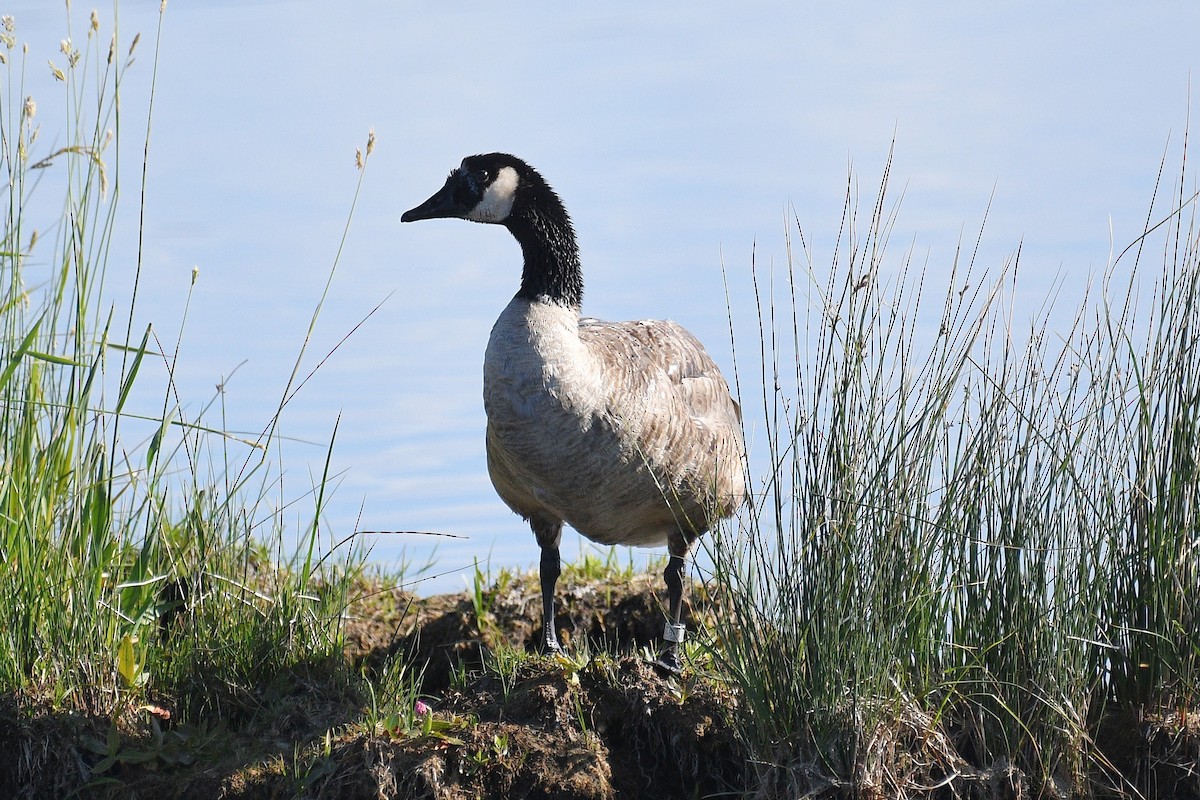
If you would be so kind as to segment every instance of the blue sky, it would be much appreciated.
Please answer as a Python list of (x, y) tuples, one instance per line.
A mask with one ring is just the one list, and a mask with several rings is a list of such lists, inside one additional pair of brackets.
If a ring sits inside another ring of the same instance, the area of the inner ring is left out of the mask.
[[(1067, 307), (1143, 225), (1159, 161), (1168, 149), (1176, 156), (1187, 123), (1200, 8), (1192, 3), (822, 4), (608, 3), (600, 5), (271, 2), (171, 1), (163, 22), (148, 170), (144, 280), (136, 318), (173, 343), (194, 267), (199, 267), (176, 377), (186, 406), (197, 411), (226, 377), (226, 411), (231, 429), (260, 430), (273, 411), (335, 257), (358, 177), (352, 157), (373, 127), (378, 141), (311, 352), (322, 355), (378, 304), (387, 301), (326, 364), (288, 409), (283, 433), (306, 441), (325, 442), (341, 414), (333, 468), (344, 475), (327, 517), (336, 539), (357, 528), (435, 530), (470, 537), (440, 547), (438, 571), (454, 571), (490, 555), (495, 565), (528, 566), (537, 560), (531, 535), (492, 493), (483, 459), (480, 363), (490, 325), (518, 285), (520, 253), (503, 229), (449, 221), (400, 226), (399, 214), (429, 195), (465, 154), (507, 149), (536, 165), (565, 199), (580, 237), (587, 285), (585, 312), (604, 318), (672, 318), (693, 329), (723, 365), (730, 365), (723, 266), (735, 322), (753, 320), (749, 264), (784, 266), (787, 219), (801, 220), (818, 265), (828, 260), (850, 171), (870, 198), (894, 137), (893, 197), (904, 196), (890, 246), (897, 262), (910, 250), (928, 267), (927, 285), (945, 284), (956, 241), (972, 238), (988, 211), (980, 264), (995, 269), (1022, 248), (1021, 297), (1033, 311), (1058, 279)], [(120, 4), (121, 37), (144, 36), (123, 91), (123, 226), (107, 280), (115, 303), (127, 302), (140, 156), (159, 2), (128, 0)], [(61, 3), (10, 2), (19, 39), (30, 44), (25, 91), (38, 99), (43, 136), (52, 137), (60, 94), (45, 66), (68, 29)], [(286, 493), (300, 494), (324, 463), (321, 444), (286, 446)], [(378, 559), (425, 558), (427, 540), (387, 538), (375, 546)], [(78, 47), (92, 7), (75, 4), (70, 16)], [(99, 10), (105, 37), (112, 29), (112, 10)], [(462, 585), (456, 574), (436, 585)]]

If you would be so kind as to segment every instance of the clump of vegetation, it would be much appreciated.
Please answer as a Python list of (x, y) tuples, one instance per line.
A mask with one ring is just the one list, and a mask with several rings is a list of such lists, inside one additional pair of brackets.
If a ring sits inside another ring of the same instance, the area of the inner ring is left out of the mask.
[[(112, 714), (155, 696), (173, 697), (188, 714), (237, 713), (253, 706), (233, 688), (263, 685), (273, 676), (341, 659), (340, 617), (360, 556), (320, 551), (324, 480), (311, 492), (311, 522), (305, 530), (284, 531), (280, 515), (269, 506), (277, 473), (271, 462), (277, 416), (254, 442), (240, 440), (187, 415), (171, 381), (175, 355), (152, 324), (135, 330), (137, 277), (129, 288), (130, 307), (123, 321), (107, 308), (107, 260), (116, 230), (118, 197), (138, 195), (139, 171), (119, 162), (114, 130), (134, 124), (120, 118), (120, 87), (141, 40), (119, 41), (93, 12), (80, 44), (67, 37), (49, 65), (67, 104), (67, 130), (43, 137), (37, 117), (38, 99), (23, 94), (24, 74), (43, 60), (18, 43), (15, 19), (5, 16), (0, 38), (4, 74), (0, 90), (0, 165), (5, 187), (0, 256), (0, 567), (4, 588), (0, 595), (0, 688), (47, 707)], [(135, 385), (149, 374), (167, 385), (157, 415), (134, 407)], [(48, 217), (33, 195), (60, 192), (62, 206)], [(295, 389), (288, 385), (279, 413)]]
[[(1187, 173), (1157, 194), (1143, 235), (1113, 262), (1064, 329), (1052, 325), (1052, 309), (1028, 314), (1014, 306), (1018, 253), (996, 274), (986, 275), (966, 250), (958, 254), (942, 305), (931, 316), (923, 306), (924, 276), (884, 255), (895, 217), (883, 183), (864, 223), (857, 198), (849, 192), (830, 268), (818, 262), (799, 226), (783, 280), (760, 292), (758, 352), (737, 354), (744, 381), (747, 362), (766, 389), (756, 402), (771, 469), (754, 488), (755, 503), (738, 530), (719, 532), (711, 551), (726, 613), (715, 617), (715, 662), (738, 685), (744, 703), (743, 734), (755, 753), (762, 793), (785, 796), (838, 789), (896, 796), (998, 781), (1017, 794), (1156, 793), (1128, 737), (1152, 718), (1194, 727), (1200, 675), (1200, 471), (1200, 248), (1195, 189)], [(1156, 276), (1144, 262), (1157, 250), (1165, 263)]]

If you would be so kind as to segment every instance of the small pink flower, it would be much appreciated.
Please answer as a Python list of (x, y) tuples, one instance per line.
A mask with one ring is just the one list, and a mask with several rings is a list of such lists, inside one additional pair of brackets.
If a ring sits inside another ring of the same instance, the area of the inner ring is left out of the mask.
[(415, 714), (418, 716), (424, 716), (431, 713), (431, 709), (428, 705), (421, 701), (417, 700), (414, 707)]

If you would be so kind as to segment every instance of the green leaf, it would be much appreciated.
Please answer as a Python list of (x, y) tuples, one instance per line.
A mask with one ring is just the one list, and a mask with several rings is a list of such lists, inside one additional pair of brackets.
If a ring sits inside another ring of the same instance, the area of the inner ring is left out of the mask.
[(137, 764), (149, 762), (155, 760), (159, 754), (152, 750), (128, 750), (118, 754), (118, 760), (123, 764)]
[(152, 470), (157, 456), (161, 449), (163, 441), (167, 432), (171, 425), (175, 424), (175, 416), (176, 410), (172, 408), (172, 411), (162, 419), (158, 428), (152, 436), (147, 448), (146, 461), (147, 470)]
[(67, 366), (77, 367), (81, 368), (86, 366), (86, 365), (64, 356), (60, 356), (39, 351), (29, 350), (27, 354), (31, 357), (51, 363)]
[(118, 647), (117, 665), (118, 671), (128, 687), (138, 686), (141, 680), (141, 664), (137, 658), (135, 648), (139, 638), (135, 635), (127, 632), (122, 638)]
[(119, 414), (123, 408), (138, 372), (146, 351), (146, 347), (151, 333), (151, 326), (148, 325), (144, 334), (140, 345), (136, 351), (128, 372), (123, 379), (115, 411)]
[(0, 388), (3, 388), (8, 382), (24, 355), (30, 351), (30, 348), (38, 333), (42, 321), (45, 317), (41, 317), (35, 322), (18, 347), (13, 353), (10, 361), (5, 367), (2, 373), (0, 373)]

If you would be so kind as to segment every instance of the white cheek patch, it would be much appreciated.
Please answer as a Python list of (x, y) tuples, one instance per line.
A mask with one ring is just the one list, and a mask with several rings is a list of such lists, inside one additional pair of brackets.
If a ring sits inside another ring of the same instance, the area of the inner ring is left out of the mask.
[(519, 180), (518, 172), (512, 166), (506, 166), (501, 169), (496, 177), (486, 189), (482, 199), (467, 215), (468, 220), (493, 223), (500, 222), (507, 218), (512, 209)]

